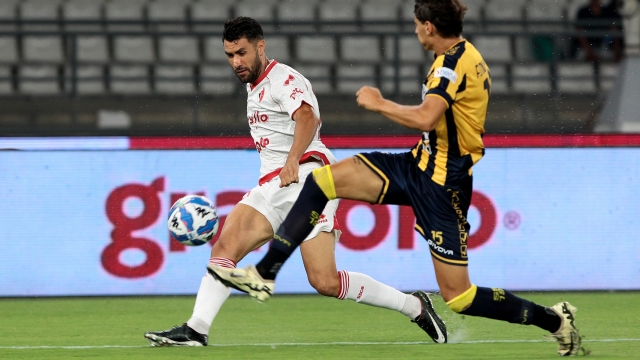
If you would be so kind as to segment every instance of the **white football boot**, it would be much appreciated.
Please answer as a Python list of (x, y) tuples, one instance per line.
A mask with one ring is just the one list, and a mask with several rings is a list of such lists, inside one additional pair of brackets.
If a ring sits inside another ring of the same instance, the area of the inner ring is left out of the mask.
[(581, 338), (575, 324), (575, 314), (578, 309), (567, 302), (561, 302), (551, 307), (551, 309), (561, 317), (561, 325), (558, 331), (550, 335), (558, 342), (558, 354), (561, 356), (574, 356), (578, 354), (581, 344)]
[(225, 286), (233, 288), (247, 293), (261, 302), (268, 300), (273, 294), (275, 286), (275, 282), (272, 280), (264, 280), (259, 274), (255, 266), (250, 265), (243, 269), (234, 269), (221, 267), (210, 263), (207, 268), (208, 272), (213, 276), (222, 282)]

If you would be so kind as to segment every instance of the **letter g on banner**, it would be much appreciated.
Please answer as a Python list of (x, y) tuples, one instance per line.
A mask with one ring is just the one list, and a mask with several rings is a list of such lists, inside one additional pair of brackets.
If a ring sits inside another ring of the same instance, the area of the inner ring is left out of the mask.
[[(109, 220), (114, 226), (111, 236), (112, 242), (104, 249), (101, 259), (102, 264), (106, 271), (113, 275), (124, 278), (139, 278), (149, 276), (158, 271), (163, 263), (164, 255), (159, 245), (155, 242), (146, 238), (132, 236), (132, 231), (141, 230), (150, 226), (156, 222), (160, 215), (161, 203), (158, 193), (164, 190), (164, 177), (158, 177), (149, 186), (140, 184), (129, 184), (114, 189), (109, 196), (106, 203), (106, 213)], [(136, 266), (129, 266), (121, 262), (120, 257), (121, 253), (129, 249), (137, 249), (143, 251), (146, 257), (143, 264)], [(127, 216), (123, 210), (124, 202), (131, 197), (140, 198), (145, 206), (139, 217), (132, 218)]]
[[(389, 207), (385, 205), (373, 205), (363, 202), (351, 200), (341, 200), (337, 213), (338, 223), (342, 224), (342, 233), (339, 244), (351, 250), (357, 250), (361, 251), (371, 249), (380, 244), (387, 236), (390, 229), (390, 225), (391, 217)], [(374, 225), (372, 230), (367, 234), (363, 236), (359, 236), (350, 231), (348, 220), (349, 211), (358, 206), (366, 207), (374, 214)]]

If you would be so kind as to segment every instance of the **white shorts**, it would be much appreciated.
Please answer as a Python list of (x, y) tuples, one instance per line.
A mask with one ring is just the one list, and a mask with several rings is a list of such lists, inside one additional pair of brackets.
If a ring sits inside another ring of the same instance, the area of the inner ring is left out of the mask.
[[(275, 234), (294, 204), (301, 191), (307, 176), (314, 170), (323, 166), (320, 162), (316, 162), (301, 164), (299, 168), (299, 183), (292, 184), (287, 187), (280, 188), (280, 178), (276, 177), (261, 185), (254, 187), (251, 191), (247, 193), (239, 203), (250, 206), (265, 216), (270, 223)], [(321, 232), (333, 232), (337, 243), (341, 232), (336, 225), (335, 215), (338, 205), (338, 199), (328, 201), (317, 224), (309, 235), (304, 241), (314, 238)]]

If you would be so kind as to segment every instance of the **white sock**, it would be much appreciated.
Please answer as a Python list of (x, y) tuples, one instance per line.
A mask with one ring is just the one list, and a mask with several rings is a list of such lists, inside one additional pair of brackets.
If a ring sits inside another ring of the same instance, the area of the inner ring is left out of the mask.
[(341, 285), (340, 292), (337, 299), (348, 299), (356, 301), (356, 303), (362, 303), (373, 306), (385, 308), (398, 311), (411, 319), (415, 319), (421, 312), (421, 305), (419, 299), (411, 295), (405, 294), (385, 284), (379, 282), (367, 275), (354, 272), (340, 271)]
[[(207, 335), (215, 317), (223, 304), (230, 295), (231, 289), (227, 287), (217, 280), (211, 274), (207, 273), (203, 278), (198, 292), (192, 316), (187, 322), (188, 326), (199, 333)], [(221, 266), (235, 268), (235, 263), (229, 259), (215, 258), (211, 258), (209, 262)]]

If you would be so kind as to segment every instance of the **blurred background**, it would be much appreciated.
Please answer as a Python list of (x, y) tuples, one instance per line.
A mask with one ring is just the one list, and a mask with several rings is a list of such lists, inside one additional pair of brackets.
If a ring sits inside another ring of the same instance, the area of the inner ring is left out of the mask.
[[(362, 85), (379, 86), (386, 96), (406, 104), (420, 103), (420, 86), (433, 60), (433, 54), (423, 51), (414, 34), (412, 0), (0, 0), (0, 136), (92, 136), (113, 135), (136, 136), (171, 135), (246, 135), (246, 92), (226, 61), (222, 46), (221, 34), (224, 21), (237, 16), (252, 16), (264, 26), (268, 56), (290, 65), (310, 79), (319, 98), (323, 123), (323, 134), (392, 134), (409, 133), (379, 116), (357, 108), (354, 93)], [(564, 133), (619, 132), (634, 128), (602, 125), (601, 114), (623, 66), (626, 53), (635, 51), (625, 33), (624, 1), (607, 0), (465, 0), (468, 8), (463, 35), (479, 49), (490, 67), (493, 80), (492, 97), (486, 127), (488, 133), (545, 134)]]

